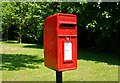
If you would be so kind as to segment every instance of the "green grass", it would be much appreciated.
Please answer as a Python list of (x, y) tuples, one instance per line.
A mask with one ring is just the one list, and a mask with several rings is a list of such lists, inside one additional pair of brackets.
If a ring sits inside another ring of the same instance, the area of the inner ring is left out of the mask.
[[(3, 71), (1, 72), (0, 70), (1, 77), (3, 81), (55, 81), (55, 71), (47, 68), (44, 65), (44, 56), (43, 51), (44, 51), (42, 46), (34, 44), (21, 44), (14, 42), (15, 43), (9, 42), (10, 43), (4, 42), (0, 42), (0, 43), (2, 46), (2, 52), (1, 50), (2, 58), (2, 67)], [(93, 52), (80, 49), (78, 53), (78, 66), (77, 70), (75, 70), (67, 71), (63, 72), (63, 81), (118, 81), (118, 65), (120, 65), (120, 63), (118, 63), (118, 59), (117, 57), (110, 54), (106, 54)]]

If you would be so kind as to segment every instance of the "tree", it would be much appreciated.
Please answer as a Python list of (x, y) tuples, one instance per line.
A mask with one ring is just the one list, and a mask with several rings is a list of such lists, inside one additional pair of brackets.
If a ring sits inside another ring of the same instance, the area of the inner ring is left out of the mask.
[(12, 18), (10, 17), (13, 17), (13, 11), (12, 13), (13, 9), (12, 5), (13, 4), (9, 3), (2, 2), (2, 31), (4, 32), (4, 36), (5, 40), (8, 40), (8, 30), (11, 25), (15, 23), (14, 22)]
[(119, 36), (120, 36), (119, 32), (120, 30), (118, 26), (119, 26), (120, 22), (120, 9), (119, 11), (120, 6), (119, 3), (102, 3), (94, 2), (96, 3), (78, 2), (71, 3), (69, 2), (39, 2), (41, 3), (33, 2), (16, 2), (12, 3), (6, 3), (2, 4), (6, 7), (3, 8), (3, 22), (4, 30), (6, 30), (8, 29), (5, 29), (5, 25), (7, 26), (11, 26), (11, 24), (16, 25), (18, 28), (19, 26), (19, 32), (20, 36), (19, 37), (21, 43), (23, 38), (23, 42), (31, 43), (35, 43), (42, 44), (43, 42), (43, 34), (44, 20), (49, 16), (58, 13), (63, 13), (76, 14), (78, 23), (77, 22), (78, 30), (78, 44), (80, 47), (91, 48), (95, 48), (99, 50), (106, 51), (115, 51), (120, 48), (120, 41)]

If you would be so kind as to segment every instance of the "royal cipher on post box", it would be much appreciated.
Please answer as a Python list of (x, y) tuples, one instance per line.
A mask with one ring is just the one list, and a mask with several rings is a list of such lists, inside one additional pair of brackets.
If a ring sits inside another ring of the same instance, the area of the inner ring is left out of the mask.
[(72, 14), (66, 14), (61, 13), (57, 14), (47, 17), (44, 24), (44, 63), (46, 67), (59, 71), (72, 70), (76, 69), (77, 67), (77, 20), (76, 15)]

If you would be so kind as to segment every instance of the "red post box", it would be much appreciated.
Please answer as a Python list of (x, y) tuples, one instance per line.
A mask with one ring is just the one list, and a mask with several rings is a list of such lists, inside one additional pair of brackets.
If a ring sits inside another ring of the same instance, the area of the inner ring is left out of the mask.
[(59, 71), (72, 70), (77, 68), (77, 20), (76, 15), (70, 14), (66, 14), (60, 13), (58, 14), (57, 14), (47, 17), (44, 24), (44, 63), (46, 67)]

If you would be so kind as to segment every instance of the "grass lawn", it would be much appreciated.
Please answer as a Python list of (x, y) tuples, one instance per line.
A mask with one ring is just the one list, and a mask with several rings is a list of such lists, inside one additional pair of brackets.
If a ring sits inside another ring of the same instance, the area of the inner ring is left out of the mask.
[[(43, 47), (38, 45), (32, 44), (26, 44), (12, 43), (0, 42), (0, 43), (2, 46), (2, 51), (0, 51), (2, 58), (2, 64), (0, 64), (1, 65), (3, 70), (2, 73), (0, 70), (0, 75), (3, 74), (0, 77), (3, 81), (55, 81), (55, 71), (47, 68), (44, 65), (44, 60)], [(118, 58), (114, 56), (107, 54), (97, 53), (89, 51), (83, 50), (79, 50), (78, 55), (78, 66), (77, 70), (75, 70), (67, 71), (63, 72), (63, 81), (118, 81), (118, 65), (120, 65), (120, 63), (118, 63)]]

